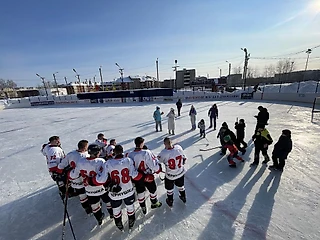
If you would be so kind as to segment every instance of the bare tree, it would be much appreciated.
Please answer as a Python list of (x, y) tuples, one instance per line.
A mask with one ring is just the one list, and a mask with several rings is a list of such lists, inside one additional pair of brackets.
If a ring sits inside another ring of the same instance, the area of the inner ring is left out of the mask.
[(9, 88), (16, 88), (17, 86), (17, 84), (12, 80), (8, 80), (0, 79), (0, 89)]
[(261, 75), (264, 77), (268, 77), (266, 78), (270, 77), (274, 77), (275, 73), (275, 66), (273, 64), (269, 64), (271, 65), (265, 66), (264, 71), (265, 72)]
[(234, 67), (233, 70), (233, 74), (241, 74), (241, 67), (240, 66), (238, 67)]

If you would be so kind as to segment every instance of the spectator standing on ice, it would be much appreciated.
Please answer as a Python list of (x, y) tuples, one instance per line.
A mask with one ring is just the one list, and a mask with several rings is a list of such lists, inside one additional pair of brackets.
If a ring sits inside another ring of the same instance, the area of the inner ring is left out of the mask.
[(196, 128), (196, 117), (197, 113), (196, 110), (193, 105), (192, 105), (189, 112), (190, 119), (192, 128), (192, 130), (195, 130)]
[(286, 160), (289, 153), (291, 152), (292, 148), (291, 131), (287, 129), (286, 129), (282, 131), (282, 135), (280, 137), (278, 141), (274, 146), (274, 148), (272, 154), (273, 165), (268, 168), (271, 170), (276, 170), (283, 171), (284, 165), (285, 167), (285, 160)]
[(176, 116), (173, 108), (172, 107), (170, 111), (167, 115), (168, 119), (168, 127), (169, 135), (175, 135), (175, 131), (174, 133), (175, 127), (175, 120)]
[(212, 120), (214, 125), (214, 130), (216, 130), (216, 119), (218, 119), (218, 109), (216, 104), (212, 104), (214, 105), (209, 109), (208, 114), (208, 115), (210, 119), (210, 124), (209, 128), (212, 128)]
[(165, 113), (161, 112), (160, 111), (160, 107), (158, 106), (157, 105), (156, 109), (153, 114), (153, 117), (155, 121), (156, 125), (156, 132), (160, 131), (158, 129), (159, 127), (161, 132), (162, 130), (162, 126), (161, 122), (162, 118), (161, 115)]
[(258, 107), (259, 113), (254, 117), (257, 119), (257, 123), (256, 126), (255, 131), (257, 131), (259, 125), (268, 125), (269, 115), (269, 113), (267, 109), (261, 106)]
[(178, 112), (178, 116), (180, 116), (181, 108), (182, 108), (182, 104), (181, 99), (179, 99), (176, 104)]

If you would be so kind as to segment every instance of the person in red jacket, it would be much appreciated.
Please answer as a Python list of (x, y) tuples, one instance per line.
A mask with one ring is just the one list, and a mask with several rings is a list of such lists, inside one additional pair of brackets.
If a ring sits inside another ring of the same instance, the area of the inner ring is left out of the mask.
[(238, 155), (238, 149), (231, 139), (232, 138), (228, 135), (227, 134), (224, 138), (225, 145), (223, 146), (228, 149), (230, 153), (227, 158), (230, 167), (236, 167), (236, 164), (233, 160), (233, 158), (235, 158), (240, 161), (243, 162), (245, 161), (239, 156)]

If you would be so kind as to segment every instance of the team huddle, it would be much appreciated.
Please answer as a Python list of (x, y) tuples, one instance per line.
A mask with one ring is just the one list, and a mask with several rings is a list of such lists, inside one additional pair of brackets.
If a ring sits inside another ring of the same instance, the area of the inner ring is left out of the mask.
[(161, 162), (165, 167), (165, 176), (164, 181), (167, 192), (166, 202), (170, 208), (173, 206), (173, 194), (174, 186), (177, 186), (179, 193), (179, 197), (185, 204), (186, 198), (184, 183), (185, 166), (186, 157), (181, 146), (177, 145), (173, 145), (170, 138), (164, 138), (164, 144), (165, 148), (157, 156), (147, 148), (142, 137), (138, 137), (134, 140), (135, 148), (132, 152), (125, 154), (122, 146), (116, 144), (115, 138), (108, 142), (100, 132), (94, 144), (89, 144), (87, 140), (82, 140), (78, 142), (78, 149), (72, 151), (66, 155), (61, 147), (60, 138), (56, 136), (49, 137), (49, 143), (43, 145), (41, 151), (46, 158), (49, 172), (53, 180), (57, 183), (61, 197), (65, 202), (69, 196), (79, 196), (80, 202), (82, 206), (87, 214), (93, 214), (100, 226), (103, 222), (104, 216), (102, 209), (100, 200), (102, 200), (106, 205), (110, 218), (114, 219), (115, 225), (122, 231), (124, 230), (121, 207), (124, 201), (127, 210), (129, 230), (133, 228), (136, 219), (134, 203), (137, 196), (143, 214), (147, 214), (146, 197), (146, 190), (150, 192), (151, 209), (155, 209), (161, 207), (162, 203), (158, 201), (157, 194), (157, 187), (154, 175), (163, 172)]

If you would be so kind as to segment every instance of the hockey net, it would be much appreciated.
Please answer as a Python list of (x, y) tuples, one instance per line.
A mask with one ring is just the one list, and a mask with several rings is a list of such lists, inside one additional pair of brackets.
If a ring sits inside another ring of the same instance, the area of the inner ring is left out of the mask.
[(314, 100), (313, 104), (312, 111), (311, 121), (314, 122), (320, 122), (320, 97), (316, 97)]

